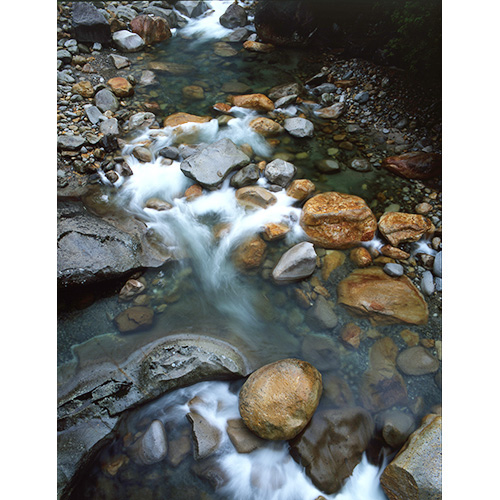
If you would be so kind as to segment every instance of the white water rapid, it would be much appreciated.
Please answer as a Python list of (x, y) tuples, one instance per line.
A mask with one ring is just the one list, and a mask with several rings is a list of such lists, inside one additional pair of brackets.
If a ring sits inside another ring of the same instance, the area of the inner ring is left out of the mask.
[(189, 37), (196, 37), (196, 42), (199, 43), (222, 38), (232, 32), (232, 30), (222, 26), (219, 21), (220, 16), (222, 15), (233, 2), (232, 0), (221, 0), (217, 1), (211, 1), (205, 2), (209, 5), (210, 9), (197, 19), (188, 19), (188, 24), (182, 29), (182, 33)]
[[(169, 393), (146, 407), (133, 417), (138, 421), (145, 417), (158, 419), (172, 427), (184, 423), (189, 411), (194, 410), (220, 431), (222, 437), (219, 447), (214, 456), (227, 477), (229, 481), (217, 491), (222, 497), (232, 500), (314, 500), (320, 495), (330, 500), (387, 500), (379, 484), (381, 469), (369, 463), (365, 455), (338, 494), (326, 495), (316, 488), (306, 474), (304, 468), (294, 461), (288, 451), (288, 443), (284, 441), (275, 442), (269, 441), (262, 447), (250, 453), (238, 453), (232, 444), (226, 432), (227, 420), (240, 418), (238, 407), (238, 394), (230, 391), (228, 382), (204, 382)], [(190, 406), (186, 403), (196, 397), (198, 401)]]

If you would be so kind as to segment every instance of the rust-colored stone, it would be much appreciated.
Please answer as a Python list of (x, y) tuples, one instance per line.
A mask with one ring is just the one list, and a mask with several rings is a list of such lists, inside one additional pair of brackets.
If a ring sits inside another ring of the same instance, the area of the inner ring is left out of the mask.
[(186, 189), (184, 196), (188, 201), (190, 201), (196, 198), (197, 198), (203, 194), (203, 189), (200, 185), (196, 184), (194, 184)]
[(333, 271), (337, 268), (343, 265), (346, 257), (344, 253), (339, 251), (334, 250), (330, 251), (324, 256), (321, 271), (321, 276), (324, 282), (328, 279)]
[(205, 123), (210, 121), (211, 119), (210, 117), (206, 116), (203, 117), (186, 113), (181, 112), (170, 115), (164, 119), (163, 124), (164, 127), (173, 127), (187, 123)]
[(145, 15), (140, 15), (133, 19), (130, 23), (131, 30), (142, 38), (147, 46), (156, 43), (169, 39), (172, 35), (169, 27), (167, 24), (166, 20), (158, 16), (153, 17)]
[(133, 87), (130, 82), (126, 79), (122, 77), (114, 77), (107, 82), (111, 89), (114, 94), (118, 97), (128, 97), (133, 95), (134, 91)]
[(369, 241), (374, 237), (377, 226), (375, 217), (363, 199), (357, 196), (335, 192), (327, 192), (315, 196), (307, 201), (304, 205), (301, 220), (301, 225), (305, 232), (317, 246), (327, 248), (344, 249), (358, 245), (362, 241)]
[(304, 361), (292, 358), (278, 361), (264, 366), (251, 374), (241, 389), (239, 397), (239, 409), (241, 417), (249, 429), (262, 438), (273, 440), (287, 440), (297, 436), (310, 420), (318, 405), (322, 390), (322, 381), (321, 374), (310, 364)]
[(95, 92), (91, 82), (87, 81), (88, 80), (83, 80), (73, 85), (72, 90), (74, 92), (78, 92), (81, 96), (89, 98), (94, 96)]
[(247, 186), (237, 190), (235, 196), (238, 203), (246, 208), (266, 208), (269, 206), (274, 205), (277, 201), (276, 196), (266, 189), (259, 186)]
[(383, 255), (390, 258), (398, 260), (405, 260), (409, 258), (410, 258), (410, 254), (396, 247), (389, 245), (384, 245), (380, 250)]
[(350, 322), (343, 327), (341, 331), (341, 337), (343, 341), (356, 349), (360, 346), (362, 331), (360, 327), (354, 323)]
[(224, 114), (230, 114), (230, 112), (232, 107), (230, 104), (224, 103), (216, 103), (213, 107), (215, 110)]
[(274, 110), (274, 104), (268, 97), (263, 94), (258, 93), (256, 94), (249, 94), (233, 96), (230, 96), (229, 101), (235, 106), (251, 109), (262, 112), (268, 112)]
[(371, 265), (373, 261), (372, 257), (369, 251), (364, 247), (358, 247), (351, 250), (350, 255), (350, 260), (358, 267), (366, 267)]
[(393, 173), (406, 178), (423, 180), (441, 176), (442, 164), (442, 159), (441, 155), (436, 153), (414, 152), (410, 152), (397, 156), (392, 156), (382, 160), (382, 166)]
[(278, 123), (268, 118), (264, 117), (257, 117), (250, 122), (249, 125), (254, 131), (261, 135), (265, 137), (273, 137), (280, 134), (283, 131), (283, 127)]
[(254, 41), (248, 40), (243, 43), (243, 48), (249, 51), (263, 53), (268, 53), (274, 51), (275, 47), (271, 44), (262, 43)]
[(417, 241), (424, 235), (433, 233), (435, 228), (431, 221), (422, 215), (397, 212), (387, 212), (380, 217), (378, 224), (379, 229), (382, 234), (392, 245), (397, 247), (400, 243), (407, 242), (413, 242)]
[(307, 179), (297, 179), (292, 181), (292, 182), (287, 189), (287, 195), (300, 201), (304, 200), (313, 194), (316, 188), (314, 183)]
[(355, 270), (346, 278), (338, 284), (338, 302), (346, 307), (352, 314), (368, 318), (373, 325), (384, 324), (404, 323), (418, 325), (428, 323), (428, 306), (423, 296), (406, 275), (397, 278), (388, 276), (380, 267), (373, 266), (368, 268)]
[(263, 231), (262, 236), (266, 241), (274, 241), (282, 239), (288, 234), (290, 230), (289, 226), (283, 223), (267, 223), (264, 227)]
[(233, 258), (236, 267), (243, 271), (252, 270), (259, 267), (262, 263), (264, 259), (267, 246), (265, 242), (258, 236), (251, 237), (238, 246), (234, 251)]

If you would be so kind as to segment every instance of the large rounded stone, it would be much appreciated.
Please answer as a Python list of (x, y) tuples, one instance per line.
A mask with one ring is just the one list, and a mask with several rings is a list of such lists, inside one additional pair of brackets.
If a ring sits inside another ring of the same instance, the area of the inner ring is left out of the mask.
[(436, 372), (439, 368), (439, 360), (430, 354), (430, 352), (422, 346), (415, 346), (404, 350), (399, 355), (397, 359), (397, 366), (402, 372), (408, 375), (423, 375)]
[(393, 246), (397, 247), (400, 243), (407, 242), (414, 242), (419, 240), (425, 234), (431, 233), (435, 230), (434, 226), (430, 220), (422, 215), (397, 212), (387, 212), (380, 217), (378, 224), (379, 229), (382, 234)]
[(285, 130), (293, 136), (301, 138), (306, 137), (312, 137), (314, 133), (314, 126), (312, 122), (304, 118), (298, 117), (294, 117), (285, 119), (284, 126)]
[(133, 87), (127, 79), (122, 77), (114, 77), (107, 82), (114, 94), (118, 97), (128, 97), (133, 95), (134, 91)]
[(282, 187), (286, 187), (289, 184), (296, 172), (296, 168), (293, 164), (282, 159), (278, 158), (268, 163), (265, 168), (264, 173), (265, 176), (271, 183), (276, 184)]
[(400, 176), (412, 179), (428, 179), (441, 176), (442, 160), (441, 155), (436, 153), (414, 152), (410, 152), (397, 156), (392, 156), (382, 160), (382, 166), (388, 170)]
[(225, 27), (231, 29), (244, 26), (247, 24), (247, 14), (245, 9), (239, 5), (233, 2), (227, 9), (224, 13), (219, 19), (220, 24)]
[(264, 117), (257, 117), (249, 123), (250, 128), (260, 135), (264, 137), (273, 137), (280, 134), (283, 130), (283, 127), (278, 123), (268, 118)]
[(280, 260), (272, 272), (273, 279), (278, 283), (287, 283), (305, 278), (311, 275), (315, 269), (317, 256), (312, 243), (308, 242), (303, 242), (296, 245), (283, 254)]
[(239, 409), (241, 417), (249, 429), (262, 438), (273, 440), (286, 440), (294, 438), (307, 425), (318, 405), (322, 390), (322, 383), (321, 374), (309, 363), (296, 359), (291, 358), (278, 361), (264, 366), (252, 373), (243, 386), (239, 398)]
[(167, 454), (168, 450), (167, 434), (161, 421), (157, 420), (153, 420), (145, 433), (138, 438), (131, 447), (130, 453), (134, 461), (141, 465), (150, 465), (162, 461)]
[(326, 248), (344, 249), (358, 245), (363, 241), (369, 241), (374, 237), (377, 226), (376, 218), (361, 197), (335, 192), (327, 192), (315, 196), (307, 201), (304, 205), (301, 220), (301, 226), (316, 245)]
[(123, 333), (140, 330), (148, 327), (153, 323), (154, 315), (153, 309), (142, 306), (135, 306), (125, 310), (114, 318), (114, 321), (119, 331)]
[(356, 269), (346, 278), (338, 284), (338, 302), (343, 305), (354, 315), (368, 317), (372, 324), (386, 324), (403, 323), (419, 325), (428, 323), (428, 306), (423, 296), (406, 276), (396, 278), (388, 276), (383, 270), (374, 266), (363, 269)]
[(359, 462), (373, 434), (374, 424), (368, 412), (360, 407), (355, 407), (323, 411), (314, 416), (310, 424), (304, 432), (292, 441), (290, 451), (293, 458), (305, 468), (307, 474), (315, 485), (322, 491), (329, 494), (334, 493), (340, 489), (345, 479), (351, 475), (354, 469)]
[(390, 500), (399, 500), (442, 499), (442, 439), (441, 416), (434, 414), (429, 414), (422, 421), (421, 425), (409, 438), (402, 450), (385, 469), (380, 479), (381, 486)]

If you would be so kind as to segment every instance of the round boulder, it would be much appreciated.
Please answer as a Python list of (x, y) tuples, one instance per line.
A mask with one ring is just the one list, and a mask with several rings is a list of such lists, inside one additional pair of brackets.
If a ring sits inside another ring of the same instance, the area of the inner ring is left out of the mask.
[(318, 370), (305, 361), (289, 358), (266, 365), (252, 373), (243, 386), (239, 396), (239, 408), (240, 414), (246, 426), (261, 438), (272, 440), (288, 440), (293, 438), (301, 432), (312, 417), (318, 405), (322, 391), (322, 378)]

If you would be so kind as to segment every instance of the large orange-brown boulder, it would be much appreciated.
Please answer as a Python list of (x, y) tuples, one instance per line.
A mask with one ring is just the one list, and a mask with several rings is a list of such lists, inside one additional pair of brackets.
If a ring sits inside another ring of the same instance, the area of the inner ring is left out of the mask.
[(433, 233), (435, 228), (431, 221), (422, 215), (397, 212), (387, 212), (380, 217), (378, 224), (379, 229), (382, 234), (393, 246), (397, 247), (400, 243), (407, 242), (414, 242), (419, 240), (423, 235)]
[(316, 245), (325, 248), (344, 249), (359, 245), (360, 242), (373, 239), (377, 226), (376, 218), (363, 199), (358, 196), (335, 192), (326, 192), (313, 197), (306, 202), (303, 208), (301, 219), (301, 225), (305, 232)]
[(251, 109), (261, 112), (268, 112), (274, 110), (274, 104), (268, 97), (263, 94), (258, 93), (256, 94), (249, 94), (233, 96), (230, 96), (229, 100), (232, 105), (235, 106)]
[(428, 306), (423, 296), (407, 276), (393, 277), (389, 276), (379, 267), (372, 267), (354, 270), (350, 275), (338, 284), (338, 302), (348, 309), (351, 313), (357, 316), (367, 317), (373, 325), (402, 323), (418, 325), (428, 323)]
[(249, 429), (262, 438), (272, 440), (288, 440), (293, 438), (301, 432), (310, 420), (318, 405), (322, 391), (322, 378), (320, 373), (310, 364), (299, 359), (289, 358), (266, 365), (251, 374), (241, 389), (239, 397), (239, 409), (241, 417)]
[(273, 137), (280, 134), (283, 130), (283, 127), (278, 123), (268, 118), (264, 117), (258, 117), (249, 122), (249, 126), (257, 133), (265, 137)]
[(122, 77), (114, 77), (107, 82), (111, 89), (114, 94), (118, 97), (127, 97), (133, 95), (134, 91), (133, 87), (128, 80)]
[(382, 160), (382, 166), (393, 173), (406, 178), (423, 180), (441, 176), (442, 167), (442, 158), (440, 154), (435, 153), (417, 152), (402, 153), (402, 155), (389, 157)]
[(137, 34), (144, 40), (145, 44), (149, 45), (169, 39), (172, 35), (169, 27), (167, 24), (166, 20), (161, 17), (155, 16), (151, 17), (146, 15), (141, 15), (131, 20), (130, 25), (132, 32)]
[(203, 117), (182, 112), (178, 112), (168, 116), (164, 119), (163, 124), (164, 127), (173, 127), (187, 123), (205, 123), (210, 121), (211, 119), (210, 117), (206, 116)]
[(442, 419), (440, 415), (430, 414), (423, 419), (419, 428), (412, 433), (402, 449), (385, 469), (380, 478), (380, 482), (385, 493), (390, 500), (403, 500), (442, 499)]

